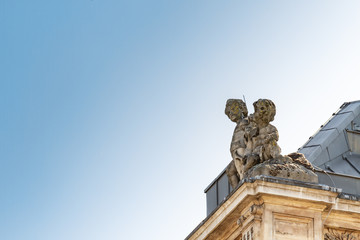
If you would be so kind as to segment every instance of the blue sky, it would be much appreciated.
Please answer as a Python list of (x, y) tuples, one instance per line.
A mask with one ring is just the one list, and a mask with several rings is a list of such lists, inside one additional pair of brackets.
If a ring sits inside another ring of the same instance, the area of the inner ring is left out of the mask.
[(223, 113), (227, 98), (246, 98), (249, 112), (253, 112), (252, 103), (261, 97), (274, 100), (278, 110), (274, 123), (280, 133), (279, 144), (285, 154), (295, 151), (346, 101), (360, 100), (360, 3), (356, 1), (138, 1), (93, 0), (65, 1), (4, 1), (0, 1), (0, 92), (0, 106), (2, 113), (0, 120), (0, 239), (54, 240), (103, 239), (152, 239), (157, 240), (184, 239), (206, 215), (204, 189), (230, 161), (229, 146), (234, 125)]

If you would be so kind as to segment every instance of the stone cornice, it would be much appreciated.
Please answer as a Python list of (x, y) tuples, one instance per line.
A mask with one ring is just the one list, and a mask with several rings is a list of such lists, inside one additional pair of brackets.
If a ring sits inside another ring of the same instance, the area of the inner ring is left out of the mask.
[[(250, 179), (244, 179), (240, 186), (233, 191), (226, 200), (191, 233), (186, 239), (192, 240), (195, 239), (225, 239), (241, 227), (237, 223), (246, 225), (251, 217), (257, 214), (251, 214), (257, 211), (260, 205), (258, 201), (262, 201), (266, 204), (279, 205), (285, 205), (289, 207), (306, 209), (318, 212), (322, 212), (332, 208), (338, 210), (344, 209), (348, 206), (347, 200), (337, 198), (342, 189), (339, 189), (319, 184), (302, 182), (294, 180), (264, 176), (260, 176)], [(354, 212), (360, 212), (360, 202), (351, 205)], [(241, 216), (247, 216), (240, 220)]]

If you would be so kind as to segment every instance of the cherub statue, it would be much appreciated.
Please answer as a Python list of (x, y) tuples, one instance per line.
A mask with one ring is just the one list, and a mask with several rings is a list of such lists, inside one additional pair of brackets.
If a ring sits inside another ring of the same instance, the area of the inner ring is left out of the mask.
[(276, 108), (273, 102), (267, 99), (260, 99), (253, 103), (255, 112), (248, 117), (248, 111), (244, 102), (238, 99), (229, 99), (226, 104), (225, 113), (230, 120), (236, 123), (230, 148), (232, 159), (226, 170), (230, 184), (235, 188), (241, 179), (263, 175), (286, 178), (303, 181), (312, 182), (318, 182), (318, 178), (310, 162), (301, 153), (293, 153), (282, 157), (281, 150), (277, 143), (279, 136), (276, 127), (270, 124), (274, 119), (276, 112)]
[(255, 112), (249, 117), (250, 121), (255, 123), (258, 129), (258, 135), (252, 139), (253, 143), (253, 148), (252, 155), (256, 155), (259, 157), (260, 163), (265, 161), (271, 159), (277, 158), (280, 154), (281, 150), (277, 143), (279, 136), (278, 132), (275, 126), (271, 125), (270, 122), (274, 120), (274, 117), (276, 113), (276, 108), (274, 104), (271, 100), (265, 99), (260, 99), (253, 104)]
[(243, 160), (248, 151), (247, 146), (247, 142), (245, 138), (246, 128), (249, 124), (249, 120), (247, 119), (248, 111), (246, 105), (242, 100), (238, 99), (228, 99), (226, 104), (225, 113), (229, 118), (229, 119), (237, 124), (234, 131), (230, 148), (231, 155), (233, 159), (229, 165), (226, 170), (230, 183), (234, 189), (236, 187), (240, 179), (243, 179), (244, 175), (244, 164)]

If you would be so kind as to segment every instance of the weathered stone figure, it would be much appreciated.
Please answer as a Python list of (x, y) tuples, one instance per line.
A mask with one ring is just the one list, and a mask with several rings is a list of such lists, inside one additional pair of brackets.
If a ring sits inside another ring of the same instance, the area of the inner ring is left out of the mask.
[(270, 122), (274, 120), (274, 117), (276, 113), (276, 108), (274, 104), (271, 100), (265, 99), (260, 99), (254, 103), (254, 110), (255, 110), (254, 114), (250, 117), (251, 121), (255, 122), (258, 129), (258, 134), (253, 141), (254, 141), (254, 144), (252, 153), (258, 155), (260, 159), (260, 163), (270, 159), (275, 158), (280, 155), (281, 150), (277, 143), (279, 136), (278, 132), (275, 126), (271, 125)]
[(289, 178), (302, 181), (317, 182), (317, 177), (311, 164), (301, 153), (293, 153), (282, 157), (281, 150), (277, 143), (279, 136), (277, 128), (269, 123), (274, 120), (276, 112), (275, 104), (271, 100), (265, 99), (260, 99), (254, 103), (254, 113), (247, 117), (248, 112), (245, 103), (239, 99), (229, 99), (226, 104), (225, 114), (234, 122), (237, 124), (234, 131), (230, 149), (231, 155), (233, 160), (229, 165), (226, 171), (231, 185), (234, 189), (241, 180), (246, 177), (253, 177), (259, 175), (267, 175), (285, 178)]
[(226, 105), (225, 109), (225, 113), (229, 118), (229, 119), (237, 124), (234, 131), (230, 148), (230, 152), (233, 159), (229, 165), (226, 170), (231, 186), (234, 188), (236, 187), (239, 181), (239, 178), (242, 179), (244, 174), (243, 167), (242, 158), (244, 157), (246, 150), (246, 144), (244, 136), (245, 134), (245, 127), (250, 124), (247, 118), (248, 112), (246, 105), (242, 100), (238, 99), (228, 99)]
[(270, 122), (274, 120), (274, 117), (276, 113), (276, 109), (274, 104), (271, 100), (265, 99), (260, 99), (253, 104), (255, 112), (248, 117), (249, 123), (246, 127), (245, 134), (245, 140), (247, 144), (247, 150), (243, 158), (242, 163), (243, 165), (242, 170), (244, 173), (243, 175), (251, 168), (257, 164), (261, 163), (267, 160), (275, 158), (280, 155), (281, 150), (277, 143), (279, 136), (278, 132), (275, 126), (271, 125)]

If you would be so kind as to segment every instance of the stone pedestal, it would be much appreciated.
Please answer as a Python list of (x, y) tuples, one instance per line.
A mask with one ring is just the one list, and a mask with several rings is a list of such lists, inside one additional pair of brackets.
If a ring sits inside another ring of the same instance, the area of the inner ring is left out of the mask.
[(314, 183), (309, 183), (288, 179), (263, 176), (245, 179), (242, 184), (229, 195), (227, 199), (190, 234), (186, 239), (193, 240), (260, 240), (304, 240), (343, 239), (360, 239), (360, 200), (355, 196), (342, 195), (340, 189)]

